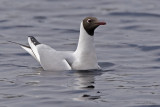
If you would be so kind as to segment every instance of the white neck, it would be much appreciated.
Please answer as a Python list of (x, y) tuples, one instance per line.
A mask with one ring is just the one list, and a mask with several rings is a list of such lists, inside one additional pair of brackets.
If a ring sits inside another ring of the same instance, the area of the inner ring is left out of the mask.
[(83, 26), (83, 22), (81, 22), (80, 29), (80, 34), (77, 48), (75, 52), (74, 52), (76, 60), (77, 61), (75, 65), (73, 65), (77, 67), (77, 69), (83, 68), (84, 69), (98, 69), (97, 58), (95, 48), (94, 41), (94, 37), (89, 35), (85, 30)]

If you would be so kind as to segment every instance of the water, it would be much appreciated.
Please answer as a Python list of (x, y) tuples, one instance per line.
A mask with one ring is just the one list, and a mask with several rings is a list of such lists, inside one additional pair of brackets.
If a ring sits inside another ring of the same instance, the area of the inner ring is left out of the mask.
[[(87, 2), (84, 0), (60, 0), (4, 0), (0, 0), (0, 7), (0, 68), (0, 107), (79, 107), (90, 107), (88, 106), (97, 107), (159, 107), (160, 105), (160, 55), (160, 9), (159, 0), (136, 0), (132, 1), (126, 0), (88, 0)], [(95, 41), (98, 58), (99, 63), (103, 69), (103, 71), (84, 71), (82, 72), (76, 71), (46, 72), (41, 69), (38, 63), (23, 50), (18, 45), (8, 44), (4, 41), (10, 40), (27, 44), (27, 36), (34, 36), (41, 42), (49, 45), (53, 47), (57, 50), (75, 50), (78, 39), (80, 21), (87, 16), (94, 16), (103, 21), (107, 21), (107, 26), (102, 26), (96, 29), (95, 37)]]

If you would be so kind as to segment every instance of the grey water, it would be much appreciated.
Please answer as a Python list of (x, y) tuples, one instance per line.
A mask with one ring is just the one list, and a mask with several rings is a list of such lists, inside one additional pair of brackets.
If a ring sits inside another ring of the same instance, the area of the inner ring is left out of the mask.
[[(79, 0), (0, 0), (0, 107), (91, 107), (160, 107), (160, 22), (160, 0)], [(21, 43), (27, 44), (27, 36), (34, 36), (42, 43), (49, 45), (57, 50), (62, 50), (73, 51), (76, 49), (79, 33), (80, 22), (87, 16), (92, 16), (96, 17), (100, 20), (108, 22), (106, 26), (101, 26), (95, 30), (95, 42), (99, 65), (102, 67), (103, 71), (57, 71), (51, 72), (47, 71), (43, 71), (39, 64), (28, 54), (22, 49), (19, 46), (5, 42), (10, 40)]]

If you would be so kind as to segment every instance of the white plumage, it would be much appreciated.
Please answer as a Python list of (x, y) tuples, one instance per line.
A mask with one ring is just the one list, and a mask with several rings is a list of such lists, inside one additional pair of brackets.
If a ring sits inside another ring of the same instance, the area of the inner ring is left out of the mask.
[[(96, 18), (92, 17), (87, 17), (81, 22), (80, 27), (80, 32), (78, 44), (77, 48), (75, 52), (61, 51), (57, 51), (49, 46), (44, 44), (39, 43), (34, 37), (30, 36), (28, 38), (29, 47), (24, 45), (18, 44), (36, 59), (40, 64), (43, 68), (45, 70), (67, 70), (83, 70), (96, 69), (100, 69), (99, 64), (98, 66), (97, 58), (95, 50), (94, 41), (94, 37), (92, 34), (92, 33), (94, 34), (94, 29), (100, 25), (104, 25), (106, 23), (104, 22), (98, 22), (98, 20)], [(93, 20), (94, 23), (91, 23), (87, 21), (89, 20)], [(93, 30), (93, 32), (89, 32), (91, 31), (89, 30)]]

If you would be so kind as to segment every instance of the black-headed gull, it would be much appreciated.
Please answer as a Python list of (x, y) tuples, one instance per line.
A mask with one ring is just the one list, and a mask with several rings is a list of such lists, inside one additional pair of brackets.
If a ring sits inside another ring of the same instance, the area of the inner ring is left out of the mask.
[(29, 46), (24, 45), (17, 43), (18, 44), (31, 55), (38, 61), (45, 71), (46, 70), (52, 71), (55, 70), (83, 70), (96, 69), (100, 69), (100, 66), (98, 65), (94, 42), (94, 30), (100, 25), (104, 25), (107, 23), (105, 22), (101, 22), (96, 19), (98, 18), (92, 17), (87, 17), (81, 22), (80, 27), (80, 32), (78, 44), (76, 51), (72, 52), (66, 51), (57, 51), (49, 46), (41, 43), (36, 40), (33, 36), (29, 36), (28, 39)]

